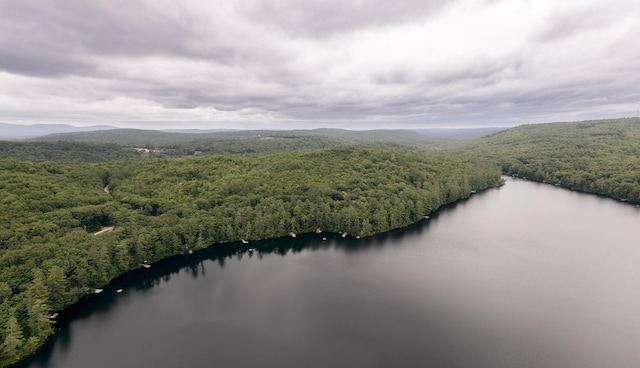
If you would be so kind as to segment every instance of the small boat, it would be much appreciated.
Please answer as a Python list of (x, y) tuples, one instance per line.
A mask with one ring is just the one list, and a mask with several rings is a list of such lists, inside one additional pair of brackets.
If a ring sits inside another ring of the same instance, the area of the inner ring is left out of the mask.
[(121, 288), (119, 289), (117, 289), (117, 293), (120, 293), (124, 290)]
[(253, 248), (249, 248), (248, 250), (250, 253), (254, 251), (254, 249)]
[(343, 238), (347, 237), (348, 233), (347, 232), (343, 232), (345, 233), (342, 233), (342, 236)]
[(50, 315), (49, 314), (49, 319), (54, 319), (58, 317), (58, 313), (54, 313)]
[(316, 234), (319, 234), (323, 231), (319, 228), (317, 228), (315, 231)]
[(142, 263), (144, 264), (140, 264), (140, 266), (145, 268), (147, 269), (151, 267), (151, 265), (146, 263)]
[(291, 232), (290, 235), (292, 238), (296, 238), (297, 236), (298, 235), (294, 232)]
[(429, 217), (430, 216), (427, 215), (423, 216), (423, 219), (429, 219)]
[(243, 244), (247, 244), (250, 242), (244, 239), (241, 239), (241, 241)]
[(105, 290), (98, 288), (96, 289), (94, 289), (93, 292), (95, 294), (99, 294), (103, 292)]
[(325, 237), (323, 237), (322, 240), (325, 241), (328, 239)]

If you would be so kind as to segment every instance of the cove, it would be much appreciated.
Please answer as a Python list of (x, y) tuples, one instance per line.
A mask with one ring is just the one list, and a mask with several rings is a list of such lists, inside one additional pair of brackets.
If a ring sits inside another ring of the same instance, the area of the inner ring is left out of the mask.
[(359, 240), (316, 234), (251, 243), (218, 245), (191, 255), (176, 256), (115, 280), (102, 294), (89, 297), (60, 315), (59, 330), (38, 354), (21, 363), (19, 367), (158, 367), (195, 366), (238, 367), (251, 366), (276, 367), (640, 367), (640, 292), (640, 209), (612, 200), (527, 181), (508, 178), (505, 186), (485, 191), (441, 210), (429, 219), (407, 228)]

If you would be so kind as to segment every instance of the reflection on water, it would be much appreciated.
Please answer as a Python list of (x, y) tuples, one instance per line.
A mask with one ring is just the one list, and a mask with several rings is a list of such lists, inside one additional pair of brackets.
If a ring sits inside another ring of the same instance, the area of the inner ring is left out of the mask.
[(490, 190), (447, 208), (413, 227), (359, 240), (332, 234), (310, 234), (245, 244), (223, 244), (188, 255), (177, 256), (121, 277), (108, 286), (103, 294), (88, 298), (60, 315), (60, 330), (42, 352), (24, 366), (35, 367), (171, 367), (187, 365), (298, 367), (425, 367), (631, 367), (640, 364), (640, 296), (635, 290), (640, 280), (638, 239), (640, 235), (640, 209), (610, 200), (529, 182), (510, 180), (504, 188)]

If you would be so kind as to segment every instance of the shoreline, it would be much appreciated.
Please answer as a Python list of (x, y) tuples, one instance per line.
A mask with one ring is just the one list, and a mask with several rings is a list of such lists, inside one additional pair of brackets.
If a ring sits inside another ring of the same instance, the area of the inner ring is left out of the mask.
[[(202, 247), (196, 247), (178, 252), (154, 261), (150, 262), (144, 266), (140, 265), (116, 276), (109, 280), (106, 284), (100, 285), (95, 288), (88, 288), (85, 294), (69, 305), (58, 311), (51, 311), (57, 316), (51, 319), (54, 323), (52, 333), (37, 345), (32, 353), (19, 357), (21, 359), (4, 362), (7, 367), (21, 367), (24, 361), (36, 355), (51, 342), (52, 337), (69, 323), (78, 314), (71, 314), (96, 297), (102, 297), (114, 290), (121, 289), (118, 285), (119, 281), (128, 279), (140, 273), (154, 273), (158, 265), (169, 263), (177, 257), (187, 257), (200, 258), (220, 246), (230, 247), (236, 251), (242, 249), (244, 253), (249, 253), (249, 249), (257, 249), (251, 243), (270, 242), (285, 240), (306, 241), (311, 238), (316, 237), (349, 242), (357, 242), (412, 227), (424, 222), (428, 222), (441, 210), (470, 199), (475, 195), (482, 193), (490, 189), (499, 188), (505, 184), (504, 179), (501, 183), (476, 191), (472, 191), (465, 196), (441, 205), (416, 221), (402, 226), (365, 236), (360, 236), (356, 234), (348, 234), (343, 237), (344, 232), (323, 231), (319, 234), (314, 231), (300, 233), (293, 237), (289, 234), (271, 238), (249, 239), (246, 244), (240, 239), (227, 242), (221, 241)], [(102, 290), (105, 292), (95, 293), (94, 290)]]

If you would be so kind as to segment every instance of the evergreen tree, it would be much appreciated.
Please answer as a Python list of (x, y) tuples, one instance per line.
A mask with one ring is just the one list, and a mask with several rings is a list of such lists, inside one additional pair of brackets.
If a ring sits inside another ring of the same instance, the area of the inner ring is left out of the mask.
[(6, 336), (2, 345), (2, 351), (5, 356), (10, 358), (16, 355), (20, 347), (23, 343), (23, 333), (21, 328), (15, 316), (11, 315), (9, 318), (5, 331), (5, 336)]

